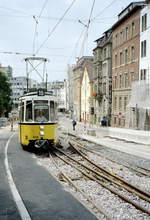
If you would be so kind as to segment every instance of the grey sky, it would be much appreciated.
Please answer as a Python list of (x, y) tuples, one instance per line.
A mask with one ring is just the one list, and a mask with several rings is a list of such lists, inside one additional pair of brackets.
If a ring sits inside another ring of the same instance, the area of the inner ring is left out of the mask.
[[(44, 4), (46, 4), (39, 20), (36, 37), (35, 46), (35, 51), (39, 49), (37, 56), (47, 57), (50, 61), (47, 66), (48, 78), (49, 81), (58, 80), (63, 80), (66, 76), (67, 64), (74, 64), (76, 57), (80, 57), (83, 55), (92, 55), (92, 51), (96, 45), (93, 41), (102, 36), (103, 32), (110, 28), (113, 23), (117, 21), (117, 16), (121, 10), (132, 2), (129, 0), (111, 0), (105, 1), (99, 0), (95, 0), (94, 9), (93, 8), (92, 18), (97, 17), (90, 23), (88, 34), (88, 40), (85, 42), (83, 51), (83, 45), (84, 33), (79, 42), (78, 40), (82, 31), (85, 31), (85, 26), (78, 22), (79, 19), (85, 24), (87, 24), (90, 14), (93, 2), (93, 0), (76, 0), (71, 8), (49, 38), (48, 37), (48, 33), (53, 29), (61, 16), (62, 16), (73, 0), (29, 0), (0, 0), (0, 25), (1, 29), (0, 44), (0, 63), (4, 66), (12, 65), (13, 71), (13, 75), (18, 76), (25, 76), (25, 63), (23, 59), (33, 54), (33, 43), (35, 28), (35, 20), (32, 16), (39, 16)], [(10, 55), (2, 52), (24, 53), (27, 55)], [(31, 74), (31, 78), (38, 78), (35, 73)], [(40, 47), (47, 38), (48, 39), (40, 49)]]

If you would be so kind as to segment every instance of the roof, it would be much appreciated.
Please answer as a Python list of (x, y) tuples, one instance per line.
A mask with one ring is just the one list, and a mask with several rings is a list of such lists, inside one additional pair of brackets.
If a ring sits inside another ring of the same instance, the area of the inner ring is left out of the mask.
[[(141, 1), (139, 2), (133, 2), (129, 4), (126, 8), (119, 13), (118, 17), (118, 21), (111, 27), (113, 31), (115, 29), (123, 22), (139, 9), (143, 7), (145, 5), (146, 5), (145, 1)], [(127, 11), (127, 13), (124, 12)]]
[(84, 64), (87, 60), (92, 61), (93, 61), (93, 56), (84, 56), (80, 58), (75, 65), (73, 69), (73, 71), (79, 68), (81, 68), (85, 65)]
[(100, 38), (96, 40), (97, 43), (97, 47), (92, 50), (95, 50), (97, 48), (101, 48), (105, 46), (107, 44), (112, 42), (112, 31), (110, 28), (109, 32), (104, 32), (104, 35)]
[[(83, 66), (85, 70), (86, 67), (87, 71), (89, 77), (90, 83), (93, 82), (93, 73), (94, 69), (93, 62), (94, 61), (86, 60)], [(84, 72), (83, 71), (82, 78), (83, 79)]]

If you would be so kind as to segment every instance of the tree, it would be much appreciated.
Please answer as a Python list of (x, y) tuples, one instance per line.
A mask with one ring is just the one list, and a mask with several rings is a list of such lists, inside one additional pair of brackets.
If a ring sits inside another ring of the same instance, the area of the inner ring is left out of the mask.
[(0, 116), (5, 115), (3, 116), (8, 117), (8, 113), (12, 110), (12, 104), (11, 95), (12, 93), (11, 86), (8, 82), (8, 79), (6, 75), (4, 74), (6, 73), (0, 72)]

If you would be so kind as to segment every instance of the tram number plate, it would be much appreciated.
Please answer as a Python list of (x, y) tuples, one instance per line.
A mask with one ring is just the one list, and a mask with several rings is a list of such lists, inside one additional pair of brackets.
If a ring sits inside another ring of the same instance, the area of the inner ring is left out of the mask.
[(34, 139), (37, 139), (39, 137), (37, 136), (33, 136)]

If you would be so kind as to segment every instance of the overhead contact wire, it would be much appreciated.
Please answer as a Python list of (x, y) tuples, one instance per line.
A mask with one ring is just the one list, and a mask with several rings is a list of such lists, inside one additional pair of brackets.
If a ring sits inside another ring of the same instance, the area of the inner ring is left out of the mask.
[(38, 53), (41, 48), (42, 48), (49, 38), (53, 33), (57, 27), (61, 22), (67, 13), (71, 8), (75, 2), (77, 0), (73, 0), (72, 2), (64, 13), (56, 24), (53, 28), (49, 33), (47, 37), (40, 46), (36, 52), (35, 55)]

